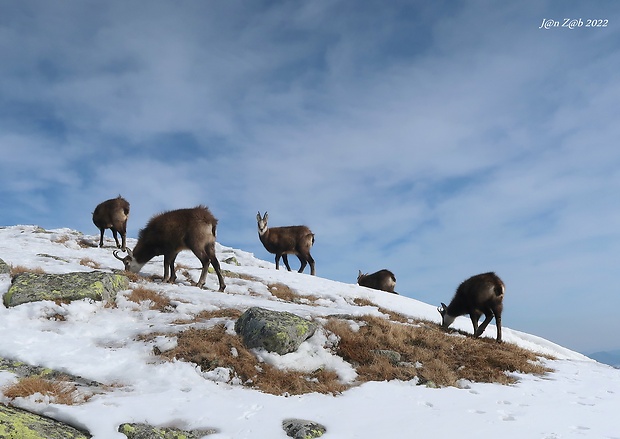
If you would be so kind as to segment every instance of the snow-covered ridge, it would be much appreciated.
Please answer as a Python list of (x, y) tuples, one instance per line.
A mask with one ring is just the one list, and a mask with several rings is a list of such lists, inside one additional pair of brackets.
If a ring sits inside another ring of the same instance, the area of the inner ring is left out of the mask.
[[(213, 438), (285, 437), (280, 424), (285, 417), (310, 418), (327, 426), (326, 438), (400, 437), (408, 429), (429, 437), (440, 424), (445, 435), (458, 434), (467, 422), (476, 422), (476, 436), (488, 429), (504, 437), (565, 437), (581, 433), (595, 437), (609, 437), (617, 432), (611, 424), (620, 401), (620, 372), (539, 337), (504, 328), (504, 340), (559, 359), (548, 364), (556, 371), (545, 377), (523, 376), (517, 385), (470, 384), (469, 389), (431, 389), (404, 382), (367, 383), (336, 397), (314, 394), (284, 398), (218, 382), (217, 376), (207, 376), (187, 362), (161, 362), (152, 355), (153, 344), (175, 343), (173, 338), (158, 338), (150, 344), (136, 341), (138, 333), (168, 331), (171, 321), (189, 318), (203, 310), (260, 306), (310, 317), (344, 314), (380, 313), (376, 308), (352, 305), (353, 298), (366, 298), (380, 306), (411, 317), (439, 321), (436, 307), (416, 300), (307, 275), (275, 270), (274, 264), (257, 259), (248, 252), (217, 245), (218, 260), (223, 261), (234, 255), (240, 266), (222, 263), (222, 269), (251, 276), (254, 280), (226, 278), (227, 292), (219, 294), (216, 275), (209, 274), (205, 291), (191, 286), (180, 273), (177, 285), (153, 284), (176, 303), (175, 313), (156, 312), (119, 297), (117, 308), (105, 308), (102, 304), (83, 301), (60, 306), (50, 302), (21, 305), (10, 309), (0, 307), (0, 355), (118, 386), (80, 406), (43, 405), (27, 399), (19, 404), (88, 429), (97, 438), (124, 438), (115, 429), (122, 422), (140, 422), (190, 428), (217, 428), (222, 432)], [(45, 231), (34, 226), (0, 227), (0, 258), (12, 265), (40, 268), (49, 273), (93, 270), (80, 262), (91, 260), (104, 271), (123, 268), (112, 255), (113, 241), (106, 238), (106, 248), (94, 248), (99, 237), (65, 229)], [(292, 364), (335, 368), (343, 376), (351, 376), (351, 367), (322, 348), (324, 341), (319, 334), (303, 344), (303, 354), (267, 355), (264, 360), (283, 365)], [(313, 305), (280, 301), (271, 296), (266, 285), (281, 282), (302, 295), (313, 296)], [(176, 262), (192, 268), (188, 271), (195, 281), (198, 277), (200, 264), (191, 252), (182, 252)], [(163, 265), (161, 256), (148, 263), (141, 273), (162, 275)], [(472, 332), (468, 317), (456, 320), (455, 327)], [(8, 289), (11, 278), (0, 275), (0, 294)], [(15, 379), (11, 373), (0, 372), (0, 386)], [(66, 318), (61, 323), (46, 318), (59, 312)], [(488, 328), (486, 334), (494, 335), (494, 328)], [(127, 244), (132, 248), (136, 241), (129, 239)]]

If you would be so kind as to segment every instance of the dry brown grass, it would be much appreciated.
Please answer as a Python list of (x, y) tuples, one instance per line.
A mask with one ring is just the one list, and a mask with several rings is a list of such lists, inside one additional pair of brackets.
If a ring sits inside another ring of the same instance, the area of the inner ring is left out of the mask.
[[(534, 353), (508, 343), (498, 344), (493, 340), (485, 338), (477, 339), (466, 336), (457, 336), (446, 333), (436, 324), (429, 322), (420, 322), (415, 325), (398, 323), (378, 317), (365, 316), (359, 320), (361, 327), (355, 332), (347, 321), (331, 318), (325, 328), (336, 334), (340, 339), (336, 352), (347, 361), (355, 365), (361, 382), (397, 379), (409, 380), (417, 376), (422, 383), (431, 381), (440, 386), (455, 386), (460, 378), (476, 382), (492, 382), (507, 384), (515, 382), (515, 378), (506, 373), (514, 372), (542, 374), (549, 372), (538, 360)], [(399, 353), (402, 360), (396, 363), (391, 362), (384, 356), (376, 353), (380, 350), (387, 350)]]
[(224, 318), (235, 320), (241, 316), (242, 312), (239, 310), (231, 308), (227, 308), (225, 309), (221, 309), (209, 311), (202, 311), (194, 316), (195, 317), (191, 319), (177, 320), (172, 323), (174, 324), (187, 324), (211, 320), (211, 319)]
[(60, 244), (64, 244), (70, 240), (70, 236), (65, 234), (66, 235), (63, 235), (53, 238), (52, 241), (53, 242)]
[(242, 383), (267, 393), (279, 395), (286, 394), (301, 394), (315, 392), (336, 394), (343, 391), (347, 387), (339, 383), (336, 374), (328, 371), (320, 370), (308, 373), (281, 370), (264, 363), (259, 363), (255, 355), (246, 348), (238, 336), (227, 333), (224, 325), (218, 325), (210, 329), (190, 329), (178, 334), (177, 347), (162, 354), (165, 358), (174, 358), (192, 362), (200, 366), (203, 371), (209, 371), (219, 367), (229, 368)]
[(399, 322), (406, 323), (410, 321), (410, 319), (402, 314), (392, 311), (382, 307), (367, 299), (361, 298), (353, 298), (353, 303), (358, 306), (371, 306), (377, 308), (379, 312), (388, 316), (389, 316), (390, 320)]
[(174, 307), (169, 299), (160, 292), (140, 286), (136, 287), (127, 297), (128, 300), (136, 303), (149, 302), (149, 309), (164, 312), (170, 312)]
[(45, 273), (45, 271), (41, 268), (39, 267), (31, 268), (20, 265), (16, 265), (16, 266), (11, 265), (10, 268), (10, 273), (13, 277), (19, 274), (26, 273), (46, 274)]
[(101, 268), (101, 264), (95, 261), (90, 258), (82, 258), (80, 261), (80, 265), (86, 266), (94, 269), (98, 269)]
[(288, 285), (281, 283), (274, 283), (267, 286), (271, 294), (277, 298), (281, 300), (293, 303), (302, 303), (310, 305), (318, 299), (316, 296), (308, 295), (301, 295), (291, 289)]
[(53, 380), (46, 379), (36, 376), (22, 378), (14, 384), (9, 385), (2, 389), (3, 394), (10, 399), (14, 399), (20, 397), (26, 398), (32, 395), (39, 394), (49, 398), (51, 402), (59, 404), (70, 405), (80, 404), (88, 400), (89, 396), (79, 392), (75, 384), (61, 377)]

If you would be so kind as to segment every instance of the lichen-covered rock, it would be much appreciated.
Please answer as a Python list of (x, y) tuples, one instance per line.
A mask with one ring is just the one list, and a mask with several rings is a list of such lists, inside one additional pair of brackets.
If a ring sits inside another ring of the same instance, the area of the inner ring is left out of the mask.
[(117, 292), (128, 288), (129, 280), (123, 275), (94, 271), (96, 272), (79, 272), (63, 274), (57, 274), (21, 273), (14, 277), (12, 284), (8, 291), (4, 296), (4, 305), (10, 307), (29, 302), (48, 300), (70, 301), (88, 298), (94, 300), (112, 301), (115, 297)]
[(290, 313), (273, 311), (257, 307), (253, 307), (244, 312), (235, 324), (235, 330), (242, 338), (245, 345), (249, 348), (263, 348), (270, 352), (275, 352), (281, 355), (296, 351), (301, 343), (313, 335), (317, 327), (315, 323)]
[(218, 433), (218, 430), (214, 429), (198, 430), (184, 430), (173, 428), (160, 428), (145, 424), (126, 423), (120, 425), (118, 431), (123, 434), (129, 439), (198, 439), (208, 435)]
[(283, 421), (282, 426), (288, 436), (297, 439), (312, 439), (320, 437), (326, 432), (326, 428), (322, 425), (312, 421), (297, 419), (288, 419)]
[(86, 439), (91, 437), (90, 435), (61, 422), (16, 408), (0, 404), (0, 438), (5, 439)]
[(0, 275), (5, 274), (9, 274), (10, 272), (10, 268), (8, 264), (6, 264), (4, 260), (0, 259)]

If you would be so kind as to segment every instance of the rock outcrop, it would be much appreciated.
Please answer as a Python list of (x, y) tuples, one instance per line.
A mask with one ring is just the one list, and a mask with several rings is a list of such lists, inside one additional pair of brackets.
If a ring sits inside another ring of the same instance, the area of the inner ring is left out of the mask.
[(118, 431), (123, 434), (129, 439), (199, 439), (207, 435), (214, 434), (218, 432), (216, 429), (201, 430), (184, 430), (173, 428), (160, 428), (145, 424), (125, 423), (120, 425)]
[(315, 323), (290, 313), (273, 311), (257, 307), (253, 307), (244, 312), (235, 324), (235, 330), (242, 338), (245, 345), (249, 348), (263, 348), (270, 352), (275, 352), (281, 355), (296, 351), (301, 343), (313, 335), (317, 327)]
[(282, 424), (283, 428), (289, 437), (296, 439), (312, 439), (320, 437), (326, 432), (326, 428), (322, 425), (315, 422), (301, 419), (285, 419)]
[(4, 296), (4, 305), (10, 307), (29, 302), (48, 300), (69, 301), (85, 299), (113, 301), (118, 291), (128, 288), (129, 282), (125, 276), (109, 273), (95, 271), (93, 272), (78, 272), (63, 274), (43, 274), (27, 272), (16, 275), (13, 279), (12, 284), (8, 291)]
[(45, 417), (13, 407), (7, 406), (0, 404), (0, 438), (7, 439), (86, 439), (92, 437), (88, 434), (80, 431), (70, 426), (46, 417)]

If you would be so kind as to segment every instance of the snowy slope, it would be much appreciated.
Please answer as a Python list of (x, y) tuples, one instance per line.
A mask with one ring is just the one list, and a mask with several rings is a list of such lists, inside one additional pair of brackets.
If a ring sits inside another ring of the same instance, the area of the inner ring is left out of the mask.
[[(533, 335), (504, 328), (504, 340), (559, 359), (547, 363), (556, 371), (544, 377), (522, 376), (518, 384), (510, 386), (471, 383), (461, 388), (432, 389), (409, 382), (366, 383), (335, 397), (318, 394), (287, 397), (270, 395), (217, 381), (217, 376), (206, 374), (185, 362), (162, 362), (152, 354), (154, 343), (174, 343), (174, 338), (162, 338), (150, 343), (135, 340), (137, 335), (156, 331), (170, 332), (170, 322), (191, 317), (203, 310), (257, 306), (289, 311), (302, 316), (380, 313), (376, 308), (351, 305), (354, 298), (361, 297), (405, 315), (439, 321), (436, 307), (415, 300), (306, 275), (275, 270), (273, 264), (256, 259), (249, 253), (217, 245), (219, 261), (234, 255), (241, 266), (222, 264), (224, 269), (254, 276), (258, 281), (226, 278), (227, 292), (219, 294), (216, 276), (209, 274), (205, 291), (186, 284), (182, 275), (176, 285), (151, 284), (176, 302), (176, 311), (167, 313), (149, 310), (119, 296), (117, 309), (84, 301), (59, 306), (50, 302), (21, 305), (11, 309), (0, 307), (0, 357), (12, 358), (102, 382), (112, 387), (79, 406), (38, 403), (32, 398), (17, 400), (16, 404), (87, 429), (98, 439), (125, 438), (115, 430), (123, 422), (140, 422), (184, 428), (216, 428), (222, 432), (209, 438), (286, 438), (280, 424), (283, 419), (293, 417), (315, 420), (327, 426), (327, 438), (380, 438), (417, 437), (478, 437), (488, 433), (501, 438), (564, 438), (577, 437), (620, 438), (620, 426), (615, 417), (620, 407), (620, 371)], [(44, 232), (31, 225), (0, 228), (0, 258), (10, 264), (42, 269), (50, 273), (93, 270), (79, 263), (84, 257), (100, 263), (102, 271), (122, 267), (112, 255), (112, 239), (106, 239), (106, 249), (79, 246), (80, 239), (96, 243), (98, 236), (84, 236), (67, 228)], [(323, 347), (325, 334), (319, 332), (302, 345), (303, 354), (269, 355), (268, 362), (315, 369), (320, 365), (337, 371), (343, 378), (354, 379), (354, 369)], [(268, 291), (266, 283), (283, 282), (301, 294), (318, 297), (318, 307), (277, 301)], [(176, 262), (195, 268), (190, 271), (195, 281), (199, 277), (199, 261), (189, 252), (182, 252)], [(162, 257), (146, 265), (141, 274), (163, 274)], [(459, 318), (453, 326), (471, 332), (469, 318)], [(12, 373), (0, 372), (0, 387), (15, 380)], [(10, 285), (9, 276), (0, 276), (0, 293), (4, 293)], [(57, 313), (64, 315), (64, 322), (46, 318)], [(485, 335), (494, 337), (495, 327), (489, 327)], [(132, 248), (136, 241), (129, 239), (127, 244)]]

